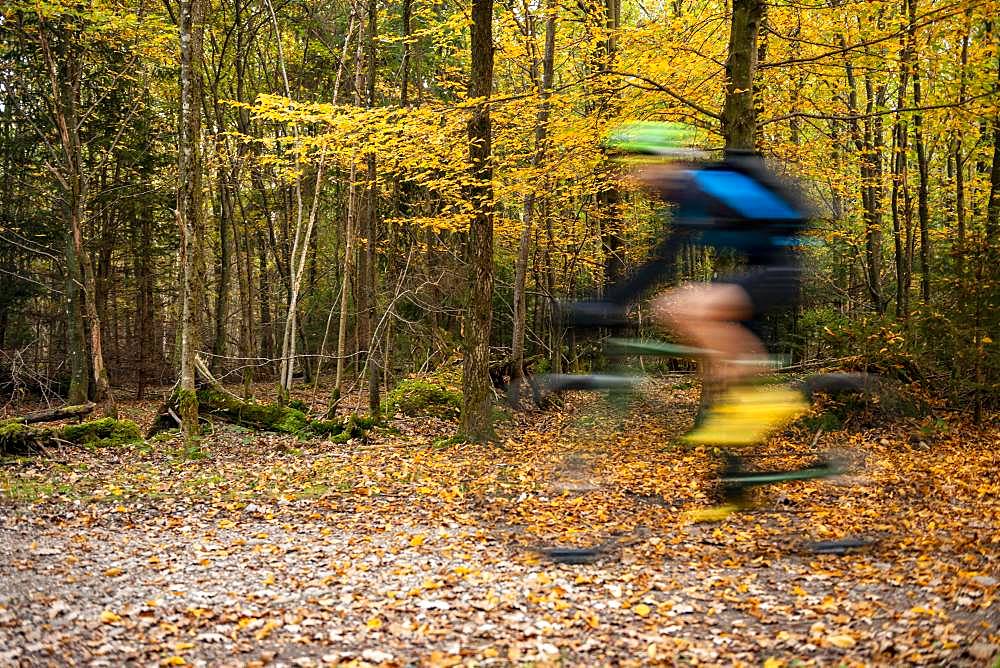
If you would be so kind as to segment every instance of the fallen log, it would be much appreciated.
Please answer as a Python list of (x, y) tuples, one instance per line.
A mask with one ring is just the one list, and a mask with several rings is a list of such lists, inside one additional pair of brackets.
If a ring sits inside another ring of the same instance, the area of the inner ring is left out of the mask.
[(110, 417), (101, 419), (55, 427), (32, 427), (16, 419), (0, 422), (0, 454), (34, 454), (48, 447), (63, 443), (101, 447), (124, 445), (141, 440), (138, 426), (130, 420), (117, 420)]
[[(351, 438), (362, 436), (376, 421), (372, 418), (351, 415), (343, 419), (319, 420), (309, 418), (303, 411), (289, 407), (243, 400), (225, 388), (212, 374), (201, 359), (196, 357), (196, 367), (202, 384), (197, 391), (199, 414), (203, 417), (209, 416), (223, 421), (257, 430), (283, 433), (301, 437), (324, 437), (334, 442), (342, 443)], [(180, 426), (177, 417), (180, 396), (175, 388), (167, 399), (158, 417), (146, 435), (147, 440), (160, 432)]]
[(30, 412), (22, 416), (11, 419), (22, 424), (32, 424), (55, 421), (70, 418), (75, 418), (79, 419), (93, 412), (96, 406), (92, 401), (85, 404), (53, 408)]

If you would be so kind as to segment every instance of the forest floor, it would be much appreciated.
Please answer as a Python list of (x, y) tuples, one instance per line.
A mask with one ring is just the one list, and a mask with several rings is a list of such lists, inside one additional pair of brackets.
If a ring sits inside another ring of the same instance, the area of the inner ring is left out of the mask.
[[(185, 451), (175, 434), (136, 446), (100, 450), (66, 447), (29, 458), (6, 458), (0, 472), (0, 665), (399, 665), (788, 665), (996, 665), (1000, 633), (1000, 433), (939, 419), (932, 430), (904, 422), (821, 434), (794, 428), (758, 451), (763, 469), (808, 463), (811, 450), (839, 449), (851, 459), (851, 472), (837, 478), (772, 486), (759, 494), (757, 507), (715, 524), (694, 524), (685, 513), (708, 505), (717, 457), (709, 450), (679, 446), (673, 438), (688, 428), (698, 393), (689, 383), (667, 380), (626, 408), (616, 409), (598, 397), (576, 395), (557, 411), (517, 413), (501, 422), (496, 445), (446, 445), (454, 423), (433, 419), (398, 419), (364, 439), (342, 445), (263, 434), (217, 423), (199, 451)], [(599, 547), (595, 564), (554, 564), (543, 551), (556, 546)], [(810, 542), (859, 537), (872, 544), (841, 555), (814, 554)], [(123, 416), (149, 420), (151, 404), (122, 405)]]

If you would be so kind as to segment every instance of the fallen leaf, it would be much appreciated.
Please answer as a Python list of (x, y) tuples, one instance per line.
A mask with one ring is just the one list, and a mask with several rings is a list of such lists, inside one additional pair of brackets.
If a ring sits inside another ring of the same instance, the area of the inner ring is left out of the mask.
[(121, 621), (122, 618), (117, 614), (111, 611), (105, 610), (100, 615), (100, 619), (103, 623), (108, 624), (113, 624)]
[(844, 634), (840, 634), (836, 635), (827, 636), (826, 642), (835, 647), (842, 649), (848, 649), (852, 648), (856, 645), (856, 641), (852, 636)]

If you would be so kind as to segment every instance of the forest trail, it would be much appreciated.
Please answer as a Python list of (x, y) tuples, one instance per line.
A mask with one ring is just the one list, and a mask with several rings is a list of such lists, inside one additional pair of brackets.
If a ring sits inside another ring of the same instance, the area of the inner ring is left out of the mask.
[[(712, 453), (671, 444), (690, 422), (698, 391), (677, 380), (659, 384), (643, 398), (618, 408), (599, 398), (576, 395), (561, 410), (516, 415), (502, 425), (497, 446), (441, 445), (450, 427), (438, 419), (399, 420), (367, 441), (337, 445), (266, 435), (217, 424), (200, 452), (185, 452), (176, 437), (114, 450), (62, 449), (45, 457), (5, 461), (0, 472), (0, 564), (0, 664), (6, 665), (567, 665), (790, 665), (837, 663), (991, 665), (1000, 643), (999, 435), (955, 423), (917, 443), (903, 426), (821, 434), (816, 448), (836, 447), (849, 455), (853, 470), (839, 478), (766, 488), (756, 509), (710, 525), (689, 523), (684, 512), (709, 505)], [(765, 469), (805, 463), (813, 433), (792, 430), (761, 450)], [(874, 544), (846, 555), (815, 555), (809, 542), (861, 536)], [(553, 564), (541, 551), (556, 547), (598, 548), (595, 564)]]

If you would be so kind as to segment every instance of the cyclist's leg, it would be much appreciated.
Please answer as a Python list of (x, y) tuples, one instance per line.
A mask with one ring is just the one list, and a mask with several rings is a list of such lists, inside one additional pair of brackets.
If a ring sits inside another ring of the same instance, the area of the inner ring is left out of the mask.
[(760, 339), (741, 323), (750, 319), (754, 313), (754, 306), (748, 293), (737, 283), (692, 284), (665, 293), (654, 301), (654, 311), (659, 322), (693, 346), (712, 351), (705, 363), (705, 383), (724, 385), (744, 380), (755, 372), (754, 366), (738, 363), (746, 358), (763, 356), (766, 352)]
[(794, 302), (798, 288), (798, 270), (779, 267), (756, 270), (723, 282), (697, 286), (664, 295), (657, 303), (662, 321), (695, 345), (715, 351), (709, 357), (705, 378), (706, 384), (727, 384), (732, 386), (708, 412), (704, 420), (686, 437), (688, 441), (721, 445), (745, 445), (757, 442), (804, 410), (806, 404), (800, 393), (781, 387), (754, 387), (740, 386), (763, 368), (752, 363), (765, 355), (765, 348), (760, 339), (743, 324), (764, 312)]

